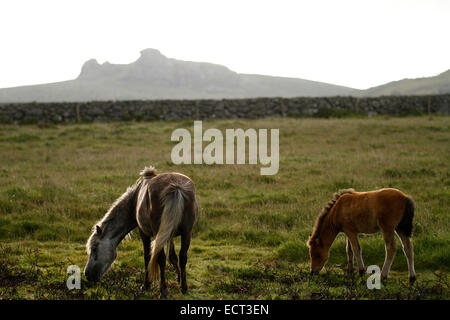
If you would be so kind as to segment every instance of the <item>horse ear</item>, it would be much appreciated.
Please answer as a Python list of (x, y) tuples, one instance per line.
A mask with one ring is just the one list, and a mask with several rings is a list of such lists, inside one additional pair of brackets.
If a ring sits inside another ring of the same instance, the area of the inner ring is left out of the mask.
[(102, 230), (100, 226), (96, 225), (96, 233), (100, 236), (102, 234)]

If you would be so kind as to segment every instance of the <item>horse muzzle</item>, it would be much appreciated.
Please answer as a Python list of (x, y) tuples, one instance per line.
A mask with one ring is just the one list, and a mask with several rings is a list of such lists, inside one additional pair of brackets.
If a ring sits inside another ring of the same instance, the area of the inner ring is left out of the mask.
[(97, 282), (99, 281), (101, 276), (100, 272), (98, 272), (98, 268), (88, 269), (87, 268), (84, 270), (84, 274), (87, 280), (91, 282)]
[(86, 274), (85, 275), (86, 277), (89, 282), (98, 282), (100, 279), (101, 278), (97, 276), (97, 277)]

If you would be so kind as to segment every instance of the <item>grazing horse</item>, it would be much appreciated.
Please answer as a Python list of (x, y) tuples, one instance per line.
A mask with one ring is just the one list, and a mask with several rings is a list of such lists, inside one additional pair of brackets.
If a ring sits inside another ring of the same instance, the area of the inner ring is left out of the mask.
[(318, 274), (328, 260), (330, 247), (338, 234), (343, 231), (347, 237), (346, 249), (348, 261), (348, 272), (353, 273), (353, 256), (356, 256), (360, 276), (364, 274), (365, 270), (357, 234), (362, 233), (371, 234), (381, 230), (385, 243), (386, 254), (381, 276), (387, 279), (396, 251), (395, 234), (396, 232), (403, 245), (403, 250), (408, 262), (409, 279), (412, 284), (416, 278), (414, 267), (414, 256), (411, 238), (413, 226), (414, 206), (412, 199), (397, 189), (387, 188), (368, 192), (357, 192), (352, 189), (342, 190), (335, 194), (333, 199), (322, 210), (316, 221), (313, 232), (308, 241), (311, 261), (311, 274)]
[[(198, 208), (195, 196), (194, 184), (190, 178), (180, 173), (170, 173), (156, 174), (154, 167), (147, 167), (140, 173), (140, 177), (134, 185), (128, 188), (126, 192), (116, 200), (102, 219), (96, 223), (86, 245), (89, 259), (84, 271), (86, 278), (90, 281), (98, 281), (111, 265), (117, 256), (116, 249), (121, 240), (134, 228), (138, 227), (144, 249), (145, 277), (142, 289), (147, 289), (150, 283), (150, 279), (155, 281), (160, 279), (160, 298), (167, 297), (167, 286), (165, 280), (166, 255), (164, 251), (166, 245), (170, 261), (176, 271), (178, 280), (183, 294), (187, 292), (186, 275), (187, 252), (190, 244), (192, 229), (198, 214)], [(179, 254), (179, 267), (173, 241), (173, 237), (181, 235), (181, 248)]]

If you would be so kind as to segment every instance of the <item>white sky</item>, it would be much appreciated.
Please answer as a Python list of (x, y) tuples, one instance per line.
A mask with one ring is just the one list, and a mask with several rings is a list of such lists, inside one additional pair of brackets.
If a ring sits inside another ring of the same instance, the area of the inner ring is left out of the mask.
[(0, 87), (6, 87), (68, 80), (77, 77), (84, 62), (95, 57), (99, 62), (130, 63), (137, 59), (143, 48), (156, 48), (169, 57), (183, 60), (213, 62), (224, 65), (237, 72), (304, 78), (363, 89), (399, 79), (435, 75), (450, 68), (450, 0), (379, 0), (369, 1), (361, 0), (259, 1), (239, 0), (174, 1), (168, 0), (152, 1), (38, 0), (0, 0)]

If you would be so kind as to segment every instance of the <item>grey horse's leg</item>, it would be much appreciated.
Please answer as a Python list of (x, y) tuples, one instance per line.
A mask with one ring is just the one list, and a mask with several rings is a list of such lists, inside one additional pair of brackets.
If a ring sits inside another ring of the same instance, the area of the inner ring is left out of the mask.
[(168, 294), (167, 283), (166, 285), (165, 277), (166, 257), (164, 250), (161, 250), (158, 255), (158, 262), (160, 270), (160, 298), (166, 298)]
[(187, 232), (183, 232), (181, 235), (181, 247), (179, 255), (180, 262), (181, 276), (181, 290), (183, 294), (186, 294), (188, 289), (186, 279), (186, 272), (187, 256), (187, 252), (189, 248), (191, 239), (191, 231)]
[(145, 269), (144, 282), (142, 286), (141, 287), (142, 290), (147, 290), (150, 284), (150, 282), (148, 276), (148, 266), (151, 256), (151, 252), (150, 248), (151, 244), (151, 238), (143, 233), (141, 230), (139, 230), (143, 245), (144, 253), (144, 259)]
[(169, 252), (169, 259), (172, 265), (175, 269), (175, 271), (177, 275), (177, 280), (179, 284), (180, 282), (180, 270), (178, 264), (178, 258), (176, 254), (173, 240), (172, 240), (170, 245)]

